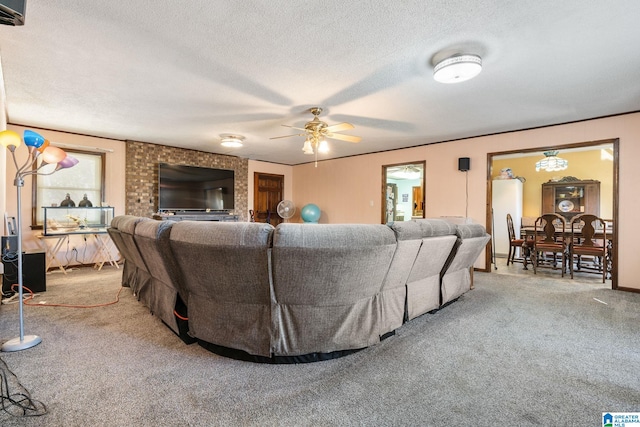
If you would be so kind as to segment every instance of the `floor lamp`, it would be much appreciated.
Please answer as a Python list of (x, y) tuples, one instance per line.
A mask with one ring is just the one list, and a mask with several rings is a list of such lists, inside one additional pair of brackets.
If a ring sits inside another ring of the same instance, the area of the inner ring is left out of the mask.
[[(24, 141), (29, 151), (27, 159), (23, 165), (19, 166), (15, 153), (16, 148), (20, 146), (22, 141), (18, 133), (10, 130), (0, 131), (0, 143), (9, 150), (16, 168), (14, 183), (17, 189), (17, 254), (18, 264), (17, 268), (18, 282), (19, 323), (20, 333), (19, 337), (10, 340), (4, 343), (0, 349), (6, 352), (24, 350), (35, 346), (42, 341), (41, 337), (34, 335), (24, 335), (23, 307), (23, 278), (22, 269), (23, 265), (22, 242), (21, 209), (21, 191), (24, 184), (24, 177), (30, 175), (50, 175), (61, 169), (68, 168), (77, 164), (78, 160), (66, 154), (62, 149), (51, 146), (47, 140), (37, 133), (29, 130), (25, 130), (23, 136)], [(41, 169), (48, 165), (56, 165), (52, 172), (41, 172)], [(37, 162), (38, 158), (42, 160), (38, 167)]]

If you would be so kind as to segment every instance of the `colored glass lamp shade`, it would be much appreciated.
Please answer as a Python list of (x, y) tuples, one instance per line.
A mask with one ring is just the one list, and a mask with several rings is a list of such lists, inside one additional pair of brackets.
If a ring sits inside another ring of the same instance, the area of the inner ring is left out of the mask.
[(39, 147), (38, 146), (37, 150), (39, 153), (45, 152), (43, 151), (50, 145), (50, 141), (49, 140), (45, 140), (43, 144)]
[(21, 145), (22, 141), (18, 133), (10, 130), (5, 130), (0, 132), (0, 144), (7, 148), (11, 151), (15, 150), (15, 148)]
[(65, 159), (67, 155), (63, 150), (57, 147), (49, 146), (42, 152), (41, 156), (44, 163), (49, 164), (56, 164)]
[(39, 134), (33, 131), (29, 130), (25, 130), (23, 134), (23, 138), (26, 145), (32, 147), (38, 148), (42, 146), (45, 142), (45, 138), (43, 137)]
[(80, 161), (74, 157), (67, 155), (65, 158), (58, 162), (58, 163), (56, 170), (69, 168), (74, 166)]

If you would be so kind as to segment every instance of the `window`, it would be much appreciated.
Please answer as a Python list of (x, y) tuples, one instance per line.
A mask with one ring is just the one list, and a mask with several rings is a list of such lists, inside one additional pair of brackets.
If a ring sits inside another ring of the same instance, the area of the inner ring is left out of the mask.
[[(96, 153), (84, 151), (78, 151), (64, 148), (66, 152), (80, 161), (73, 168), (63, 169), (49, 175), (34, 175), (32, 195), (32, 228), (41, 228), (43, 224), (44, 213), (42, 207), (49, 206), (60, 206), (67, 194), (77, 207), (85, 196), (96, 207), (100, 206), (104, 199), (105, 153)], [(44, 167), (41, 172), (45, 174), (53, 170), (53, 165)]]

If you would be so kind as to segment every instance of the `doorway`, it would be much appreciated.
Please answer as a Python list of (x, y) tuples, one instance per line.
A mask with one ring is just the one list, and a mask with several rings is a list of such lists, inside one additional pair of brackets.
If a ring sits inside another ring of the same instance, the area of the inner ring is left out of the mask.
[[(491, 153), (487, 153), (487, 230), (496, 240), (501, 227), (506, 227), (506, 220), (492, 215), (494, 194), (494, 180), (506, 179), (503, 175), (523, 181), (523, 204), (521, 218), (524, 226), (542, 214), (545, 209), (550, 210), (543, 203), (544, 198), (543, 189), (556, 182), (594, 180), (600, 186), (600, 203), (598, 215), (613, 224), (613, 237), (611, 243), (611, 281), (612, 289), (617, 289), (618, 285), (617, 275), (618, 245), (618, 197), (619, 167), (618, 163), (619, 139), (610, 139), (573, 144)], [(559, 157), (568, 161), (567, 169), (554, 171), (536, 170), (538, 165), (551, 151), (557, 152)], [(490, 271), (496, 260), (495, 253), (497, 242), (492, 245), (492, 250), (486, 252), (486, 271)], [(582, 210), (582, 206), (577, 206), (576, 211)]]
[(284, 182), (284, 175), (279, 175), (254, 172), (254, 214), (253, 218), (255, 222), (271, 223), (274, 227), (284, 221), (277, 213), (277, 205), (283, 200)]
[(407, 221), (418, 218), (425, 218), (425, 197), (424, 193), (425, 183), (425, 173), (426, 161), (415, 161), (417, 162), (387, 165), (382, 165), (382, 208), (381, 219), (383, 224), (398, 221)]

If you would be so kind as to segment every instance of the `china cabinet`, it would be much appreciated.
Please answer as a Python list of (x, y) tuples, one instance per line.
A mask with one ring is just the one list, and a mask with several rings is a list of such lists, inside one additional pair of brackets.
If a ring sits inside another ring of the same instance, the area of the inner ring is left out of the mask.
[(600, 182), (593, 180), (583, 180), (579, 181), (569, 181), (549, 182), (542, 184), (542, 214), (549, 213), (556, 213), (562, 216), (568, 221), (576, 215), (583, 213), (587, 213), (599, 216), (600, 212)]

